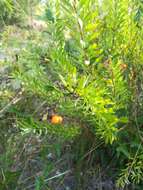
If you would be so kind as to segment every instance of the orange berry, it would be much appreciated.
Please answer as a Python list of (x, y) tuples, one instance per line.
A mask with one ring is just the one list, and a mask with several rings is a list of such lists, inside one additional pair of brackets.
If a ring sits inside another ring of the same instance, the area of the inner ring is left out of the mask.
[(126, 70), (127, 68), (127, 64), (122, 64), (120, 65), (121, 69), (122, 70)]
[(61, 116), (57, 115), (53, 115), (51, 119), (51, 123), (54, 124), (61, 124), (63, 122), (63, 118)]

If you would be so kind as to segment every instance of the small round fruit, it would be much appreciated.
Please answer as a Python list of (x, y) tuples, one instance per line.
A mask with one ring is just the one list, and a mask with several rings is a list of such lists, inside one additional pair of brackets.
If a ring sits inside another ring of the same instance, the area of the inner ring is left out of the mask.
[(54, 124), (61, 124), (63, 122), (63, 118), (61, 116), (57, 115), (53, 115), (51, 119), (51, 123)]
[(127, 64), (122, 64), (120, 65), (121, 69), (122, 71), (123, 69), (123, 71), (127, 69)]

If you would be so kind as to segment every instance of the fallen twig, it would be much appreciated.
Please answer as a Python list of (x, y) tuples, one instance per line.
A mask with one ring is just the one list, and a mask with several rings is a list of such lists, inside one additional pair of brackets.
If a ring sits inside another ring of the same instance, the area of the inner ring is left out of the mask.
[[(71, 172), (71, 170), (67, 170), (67, 171), (60, 173), (54, 176), (44, 180), (45, 183), (49, 182), (49, 181), (54, 179), (57, 178), (58, 178)], [(30, 189), (36, 185), (34, 184), (31, 185), (24, 189), (27, 189), (25, 190)]]
[(9, 109), (9, 106), (10, 108), (12, 104), (13, 105), (20, 101), (22, 97), (21, 96), (23, 92), (21, 89), (20, 93), (19, 91), (16, 96), (4, 107), (0, 110), (0, 119), (2, 117), (5, 112)]

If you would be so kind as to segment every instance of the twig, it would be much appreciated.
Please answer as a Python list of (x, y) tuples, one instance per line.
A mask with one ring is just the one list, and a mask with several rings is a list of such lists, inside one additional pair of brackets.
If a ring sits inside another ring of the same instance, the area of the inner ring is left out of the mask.
[(15, 97), (4, 107), (0, 110), (0, 119), (2, 117), (5, 112), (9, 109), (10, 106), (11, 108), (11, 105), (15, 104), (19, 101), (20, 101), (22, 97), (18, 97), (21, 95), (22, 95), (23, 91), (21, 91), (15, 96), (17, 97)]
[(52, 177), (47, 179), (44, 181), (45, 183), (51, 180), (62, 176), (66, 174), (71, 172), (71, 170), (68, 170), (64, 172), (56, 175)]
[[(58, 178), (71, 172), (71, 170), (68, 170), (64, 172), (56, 175), (54, 176), (44, 180), (45, 183), (49, 182), (49, 181), (54, 179), (57, 178)], [(30, 189), (36, 185), (34, 184), (31, 185), (24, 189), (27, 189), (25, 190)]]
[(85, 158), (94, 151), (102, 145), (105, 143), (103, 142), (100, 143), (92, 149), (85, 154), (81, 159), (82, 160)]

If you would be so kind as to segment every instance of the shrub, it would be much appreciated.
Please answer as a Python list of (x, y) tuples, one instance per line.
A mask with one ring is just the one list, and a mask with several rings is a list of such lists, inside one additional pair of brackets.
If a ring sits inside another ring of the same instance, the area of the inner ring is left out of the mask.
[[(142, 117), (142, 56), (142, 49), (143, 45), (142, 34), (142, 17), (140, 13), (142, 9), (142, 2), (137, 1), (123, 0), (119, 1), (113, 0), (99, 2), (94, 0), (70, 0), (72, 1), (64, 0), (60, 2), (57, 0), (48, 2), (45, 16), (47, 19), (47, 34), (42, 34), (43, 36), (34, 43), (28, 43), (28, 47), (21, 52), (13, 70), (12, 74), (16, 80), (20, 81), (24, 94), (24, 101), (16, 105), (14, 110), (17, 116), (17, 125), (25, 131), (36, 131), (42, 134), (42, 131), (59, 135), (68, 139), (76, 139), (77, 136), (84, 137), (84, 140), (94, 141), (95, 139), (104, 141), (108, 148), (112, 144), (111, 150), (116, 153), (116, 157), (122, 163), (127, 164), (127, 168), (122, 170), (121, 175), (118, 181), (118, 185), (123, 187), (131, 181), (139, 183), (142, 177), (142, 126), (143, 122)], [(63, 123), (59, 125), (52, 125), (48, 119), (49, 110), (46, 114), (46, 121), (40, 120), (39, 116), (40, 108), (36, 108), (36, 103), (30, 106), (29, 103), (34, 98), (42, 103), (46, 101), (46, 105), (52, 112), (57, 113), (64, 118)], [(46, 46), (41, 43), (41, 39), (44, 39)], [(121, 163), (117, 167), (121, 169)]]

